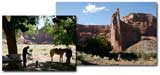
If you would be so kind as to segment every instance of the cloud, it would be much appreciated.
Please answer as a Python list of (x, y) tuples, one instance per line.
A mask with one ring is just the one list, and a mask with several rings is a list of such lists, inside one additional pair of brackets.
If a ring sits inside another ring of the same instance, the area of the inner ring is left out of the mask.
[(96, 23), (90, 22), (92, 23), (87, 22), (83, 24), (86, 25), (96, 25)]
[(105, 8), (107, 7), (102, 6), (104, 7), (98, 7), (95, 5), (89, 3), (85, 8), (85, 10), (84, 8), (82, 12), (85, 13), (95, 13), (99, 11), (108, 11), (110, 10)]

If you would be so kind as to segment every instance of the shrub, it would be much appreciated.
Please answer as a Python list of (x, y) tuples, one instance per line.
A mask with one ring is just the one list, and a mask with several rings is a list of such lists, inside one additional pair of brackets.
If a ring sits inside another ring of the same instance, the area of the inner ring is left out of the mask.
[(95, 38), (91, 38), (87, 39), (84, 43), (84, 52), (87, 53), (94, 55), (100, 55), (98, 56), (102, 57), (106, 56), (109, 52), (110, 51), (112, 50), (112, 47), (110, 42), (103, 36), (96, 36)]
[(137, 55), (138, 58), (141, 58), (145, 60), (150, 60), (152, 58), (156, 59), (157, 58), (157, 54), (153, 52), (147, 52), (149, 53), (142, 51), (136, 51), (138, 52), (134, 51), (136, 52), (131, 52), (136, 55)]

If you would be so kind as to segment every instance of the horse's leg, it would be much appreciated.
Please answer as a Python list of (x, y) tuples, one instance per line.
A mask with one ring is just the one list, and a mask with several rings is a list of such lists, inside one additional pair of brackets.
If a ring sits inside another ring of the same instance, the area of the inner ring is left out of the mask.
[(51, 63), (53, 60), (53, 54), (52, 50), (50, 51)]
[(51, 56), (51, 60), (53, 63), (53, 56)]
[(53, 53), (52, 60), (53, 61), (54, 54)]
[(63, 54), (60, 54), (60, 62), (63, 62)]
[(63, 54), (61, 57), (61, 58), (63, 64)]
[(62, 61), (63, 63), (63, 58), (64, 52), (62, 55)]
[(63, 56), (61, 54), (61, 61), (63, 64)]
[(61, 54), (60, 57), (59, 62), (61, 62)]
[(53, 63), (53, 58), (54, 54), (52, 54), (51, 56), (51, 60)]

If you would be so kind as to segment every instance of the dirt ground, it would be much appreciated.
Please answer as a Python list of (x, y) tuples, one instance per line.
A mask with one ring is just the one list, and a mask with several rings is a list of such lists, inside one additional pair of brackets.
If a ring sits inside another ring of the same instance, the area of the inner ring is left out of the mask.
[(86, 54), (82, 52), (83, 53), (77, 52), (77, 64), (80, 65), (84, 66), (87, 65), (94, 65), (109, 66), (156, 66), (157, 64), (157, 60), (155, 59), (146, 60), (142, 59), (138, 59), (137, 61), (133, 60), (132, 61), (124, 60), (121, 59), (120, 61), (115, 61), (114, 59), (110, 60), (109, 61), (107, 57), (102, 58), (98, 56), (93, 56), (93, 58), (91, 54)]
[[(44, 44), (34, 44), (30, 45), (24, 44), (17, 44), (18, 51), (18, 55), (19, 54), (22, 56), (22, 51), (25, 46), (30, 46), (29, 50), (27, 51), (30, 51), (30, 49), (33, 49), (33, 51), (29, 53), (33, 55), (32, 56), (28, 56), (28, 58), (27, 62), (28, 68), (34, 67), (33, 66), (36, 61), (38, 61), (40, 63), (50, 63), (53, 67), (53, 64), (60, 65), (59, 60), (60, 56), (56, 54), (53, 56), (53, 63), (51, 62), (50, 51), (50, 50), (54, 48), (54, 45)], [(71, 64), (76, 67), (76, 47), (72, 45), (68, 46), (71, 48), (72, 52)], [(8, 55), (8, 49), (6, 44), (2, 44), (3, 56)], [(66, 62), (66, 58), (64, 53), (63, 57), (63, 61), (62, 65)], [(56, 46), (56, 47), (65, 48), (65, 46), (61, 45), (60, 46)], [(22, 59), (22, 57), (20, 58)], [(31, 59), (32, 58), (34, 59)]]

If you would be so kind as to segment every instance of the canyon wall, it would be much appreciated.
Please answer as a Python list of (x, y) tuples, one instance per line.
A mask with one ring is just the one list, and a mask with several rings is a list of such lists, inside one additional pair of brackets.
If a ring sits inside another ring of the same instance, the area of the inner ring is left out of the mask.
[(97, 35), (103, 35), (110, 41), (111, 41), (113, 48), (114, 51), (117, 52), (125, 50), (129, 47), (142, 40), (152, 40), (157, 41), (157, 18), (154, 16), (150, 14), (146, 13), (130, 13), (122, 18), (122, 21), (120, 18), (120, 11), (117, 7), (117, 9), (113, 14), (111, 18), (111, 24), (109, 25), (83, 25), (77, 24), (77, 43), (80, 43), (84, 41), (88, 38), (95, 37)]

